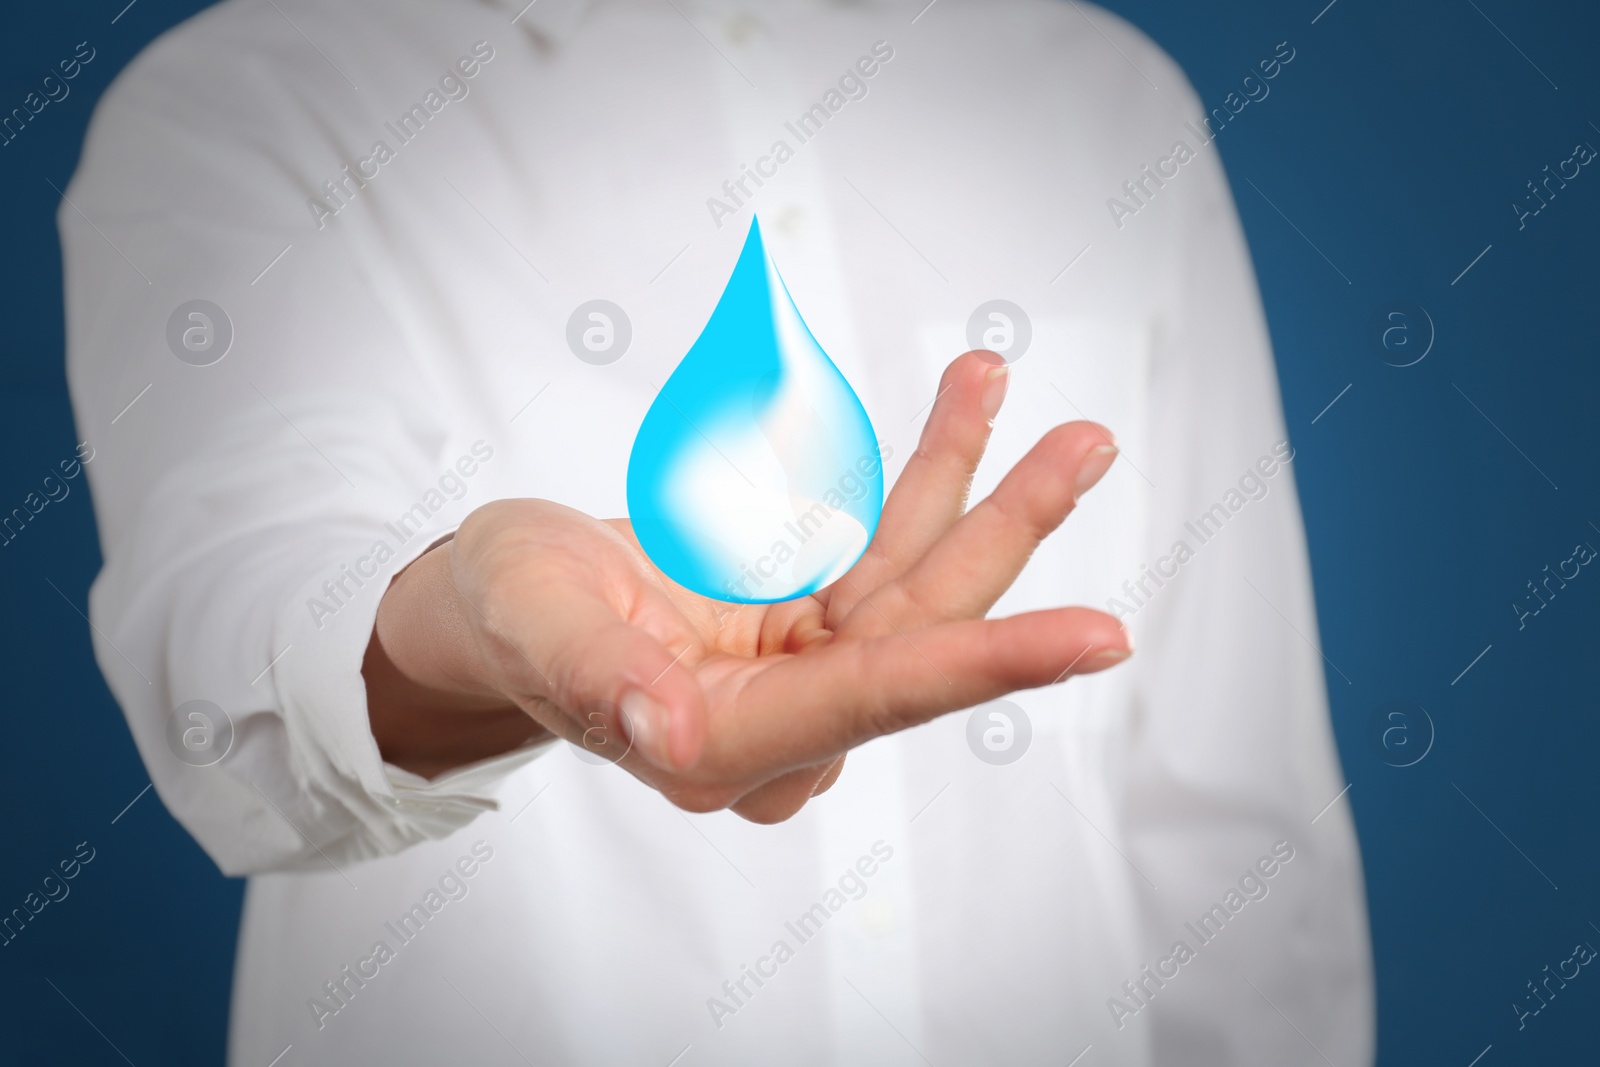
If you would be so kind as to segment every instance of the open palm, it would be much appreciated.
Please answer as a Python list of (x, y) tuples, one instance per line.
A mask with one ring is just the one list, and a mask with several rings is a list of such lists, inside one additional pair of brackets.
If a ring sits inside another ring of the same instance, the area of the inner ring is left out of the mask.
[(626, 521), (602, 521), (546, 500), (505, 500), (474, 511), (449, 545), (449, 583), (462, 600), (475, 688), (511, 700), (547, 730), (623, 766), (682, 808), (699, 811), (728, 807), (757, 822), (786, 819), (835, 779), (846, 751), (871, 739), (1013, 692), (1111, 666), (1131, 653), (1127, 634), (1113, 617), (1092, 609), (1065, 607), (988, 621), (984, 615), (1015, 579), (1040, 541), (1056, 528), (1116, 457), (1109, 433), (1094, 423), (1075, 422), (1051, 430), (984, 501), (966, 511), (967, 494), (1009, 373), (991, 353), (968, 353), (949, 365), (920, 443), (887, 499), (878, 531), (865, 555), (837, 582), (815, 595), (772, 605), (731, 605), (696, 595), (661, 575), (639, 548)]

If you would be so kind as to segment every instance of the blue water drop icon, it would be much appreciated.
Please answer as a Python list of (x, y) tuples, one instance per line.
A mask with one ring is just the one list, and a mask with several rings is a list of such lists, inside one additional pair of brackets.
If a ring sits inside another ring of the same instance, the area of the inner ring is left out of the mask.
[(738, 603), (772, 603), (812, 594), (838, 579), (859, 559), (876, 531), (883, 502), (882, 464), (874, 431), (860, 400), (807, 328), (764, 246), (758, 222), (753, 222), (726, 288), (699, 337), (661, 389), (641, 424), (630, 457), (626, 495), (634, 532), (651, 561), (672, 580), (703, 596)]

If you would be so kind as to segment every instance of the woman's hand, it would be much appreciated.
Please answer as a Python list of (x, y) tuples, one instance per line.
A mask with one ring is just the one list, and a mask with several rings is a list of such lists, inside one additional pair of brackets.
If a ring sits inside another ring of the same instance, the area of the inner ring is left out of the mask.
[(1010, 471), (993, 494), (966, 512), (966, 497), (1010, 373), (991, 353), (967, 353), (949, 366), (919, 445), (887, 499), (878, 531), (865, 555), (842, 579), (816, 595), (773, 605), (734, 605), (697, 596), (659, 573), (640, 549), (626, 520), (601, 521), (547, 500), (502, 500), (473, 511), (451, 541), (429, 552), (396, 578), (383, 598), (365, 668), (372, 728), (386, 759), (427, 775), (494, 754), (548, 731), (618, 763), (683, 808), (700, 812), (727, 807), (759, 823), (787, 819), (836, 778), (847, 750), (870, 740), (1007, 694), (1109, 667), (1132, 653), (1128, 635), (1111, 615), (1068, 606), (993, 621), (983, 618), (1043, 540), (1116, 458), (1106, 430), (1085, 421), (1056, 427)]

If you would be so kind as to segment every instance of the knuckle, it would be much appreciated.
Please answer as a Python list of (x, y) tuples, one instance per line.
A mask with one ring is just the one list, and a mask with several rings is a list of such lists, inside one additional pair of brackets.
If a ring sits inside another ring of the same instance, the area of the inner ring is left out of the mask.
[(889, 602), (885, 609), (885, 614), (893, 625), (919, 627), (927, 625), (929, 621), (942, 616), (937, 598), (931, 601), (927, 599), (920, 587), (912, 583), (895, 582), (883, 591)]
[(985, 500), (983, 505), (991, 509), (999, 523), (1021, 535), (1022, 539), (1036, 542), (1041, 541), (1059, 526), (1070, 506), (1070, 498), (1065, 508), (1058, 509), (1045, 507), (1037, 500), (1028, 495), (1014, 501), (1008, 494), (998, 493)]
[(875, 693), (859, 706), (854, 717), (854, 744), (858, 745), (872, 739), (889, 735), (905, 728), (896, 708), (883, 697)]

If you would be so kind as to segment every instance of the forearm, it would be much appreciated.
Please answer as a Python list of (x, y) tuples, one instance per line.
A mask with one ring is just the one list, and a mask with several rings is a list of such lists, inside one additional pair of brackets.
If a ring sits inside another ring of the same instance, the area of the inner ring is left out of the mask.
[(431, 549), (396, 577), (382, 599), (362, 667), (371, 730), (385, 761), (426, 777), (505, 752), (545, 735), (546, 731), (516, 705), (484, 683), (479, 652), (471, 631), (471, 607), (457, 592), (450, 576), (450, 546), (448, 542)]

